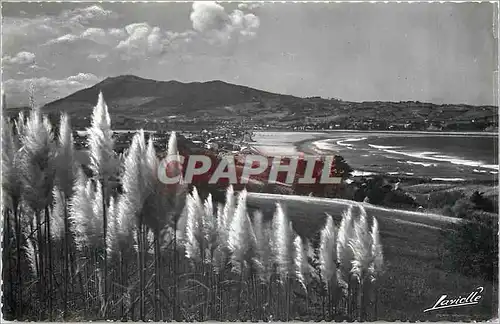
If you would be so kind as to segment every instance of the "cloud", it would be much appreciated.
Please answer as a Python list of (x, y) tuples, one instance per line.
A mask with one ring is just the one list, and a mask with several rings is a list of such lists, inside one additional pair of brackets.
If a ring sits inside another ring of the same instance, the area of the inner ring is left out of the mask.
[[(190, 17), (193, 29), (199, 33), (207, 36), (210, 43), (226, 43), (233, 39), (242, 40), (255, 37), (260, 24), (259, 18), (254, 13), (245, 13), (241, 10), (237, 9), (228, 14), (222, 6), (214, 2), (194, 2), (192, 6), (192, 11)], [(242, 8), (250, 8), (246, 4)]]
[(263, 3), (248, 3), (244, 2), (239, 4), (238, 3), (238, 8), (242, 10), (253, 10), (261, 7), (265, 4)]
[(126, 34), (124, 30), (116, 28), (107, 29), (91, 27), (91, 28), (86, 29), (79, 34), (67, 34), (50, 40), (42, 45), (50, 45), (68, 43), (74, 43), (81, 40), (88, 40), (100, 44), (106, 45), (115, 46), (117, 42), (126, 37)]
[(121, 53), (123, 58), (128, 58), (140, 56), (146, 56), (150, 55), (157, 56), (165, 52), (169, 42), (168, 36), (169, 34), (162, 32), (159, 27), (152, 27), (147, 23), (135, 23), (126, 26), (125, 30), (128, 35), (128, 37), (120, 42), (116, 47)]
[(124, 38), (128, 35), (127, 34), (124, 28), (110, 28), (108, 31), (110, 35), (111, 35), (118, 38)]
[(96, 28), (100, 24), (112, 22), (118, 15), (110, 10), (106, 10), (98, 5), (91, 6), (62, 11), (59, 15), (40, 15), (33, 17), (3, 17), (2, 31), (4, 52), (6, 49), (12, 51), (19, 50), (20, 44), (44, 44), (49, 45), (74, 42), (78, 37), (90, 27)]
[(223, 7), (215, 2), (208, 1), (206, 2), (194, 2), (192, 6), (192, 11), (190, 15), (191, 22), (192, 20), (193, 29), (199, 32), (203, 32), (211, 30), (218, 30), (223, 29), (228, 22), (229, 18)]
[(88, 24), (92, 22), (106, 20), (112, 18), (116, 18), (117, 15), (112, 11), (103, 9), (100, 5), (93, 5), (85, 8), (78, 8), (70, 10), (63, 11), (60, 16), (63, 19), (67, 19), (70, 23)]
[(125, 26), (125, 29), (128, 35), (126, 39), (122, 41), (118, 44), (117, 48), (122, 48), (126, 49), (139, 48), (147, 44), (147, 39), (151, 32), (152, 34), (152, 28), (146, 23), (136, 23)]
[(52, 79), (47, 77), (33, 78), (29, 78), (20, 80), (12, 79), (7, 80), (3, 83), (8, 100), (11, 104), (8, 106), (20, 106), (29, 104), (29, 99), (27, 94), (30, 93), (31, 86), (33, 87), (35, 100), (38, 105), (42, 105), (57, 99), (67, 96), (74, 92), (91, 86), (100, 81), (100, 78), (90, 73), (79, 73), (79, 74), (60, 79)]
[(255, 36), (256, 32), (260, 25), (260, 21), (258, 17), (251, 13), (245, 14), (240, 10), (234, 10), (230, 15), (231, 24), (230, 27), (233, 30), (235, 30), (244, 36)]
[(48, 69), (44, 67), (37, 64), (36, 60), (36, 56), (34, 53), (26, 51), (22, 51), (12, 56), (6, 55), (2, 57), (2, 62), (3, 72), (4, 78), (8, 78), (8, 76), (15, 76), (13, 75), (21, 76), (28, 75), (33, 76), (33, 75), (41, 72), (48, 71)]
[(99, 62), (103, 60), (108, 57), (108, 55), (103, 53), (102, 54), (98, 53), (92, 53), (87, 56), (88, 59), (95, 60)]
[(107, 38), (106, 32), (101, 28), (88, 28), (88, 29), (81, 33), (80, 38), (84, 39), (88, 39), (93, 41), (97, 43), (101, 43), (106, 42)]
[(14, 56), (4, 56), (2, 60), (4, 64), (10, 64), (23, 65), (34, 64), (35, 60), (35, 54), (30, 52), (24, 51), (18, 53)]
[(80, 72), (79, 74), (66, 78), (67, 81), (71, 82), (88, 83), (92, 84), (96, 83), (99, 79), (94, 74), (90, 73), (84, 73)]
[(183, 32), (179, 32), (167, 31), (165, 32), (166, 38), (171, 42), (177, 41), (188, 42), (192, 41), (195, 36), (196, 36), (196, 32), (192, 30), (187, 30)]
[(71, 34), (67, 34), (50, 40), (43, 44), (42, 45), (42, 46), (46, 45), (50, 45), (66, 43), (70, 43), (74, 42), (79, 39), (79, 37), (75, 35)]

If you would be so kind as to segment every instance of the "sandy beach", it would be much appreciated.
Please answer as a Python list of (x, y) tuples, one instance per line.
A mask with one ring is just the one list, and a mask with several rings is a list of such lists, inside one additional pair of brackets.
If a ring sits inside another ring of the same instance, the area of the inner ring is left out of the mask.
[(263, 155), (295, 155), (302, 152), (308, 155), (341, 155), (354, 169), (353, 176), (367, 176), (375, 174), (382, 174), (390, 177), (413, 178), (420, 178), (435, 182), (496, 181), (498, 174), (498, 159), (495, 152), (498, 152), (498, 137), (488, 133), (460, 134), (449, 134), (422, 132), (413, 134), (394, 132), (367, 132), (338, 131), (334, 132), (256, 132), (252, 146)]
[[(300, 153), (299, 145), (297, 144), (304, 142), (310, 142), (312, 143), (317, 140), (323, 138), (329, 138), (327, 134), (323, 132), (255, 132), (253, 137), (254, 141), (250, 146), (261, 154), (270, 156), (287, 155), (294, 155)], [(316, 154), (314, 153), (306, 152), (309, 154)]]

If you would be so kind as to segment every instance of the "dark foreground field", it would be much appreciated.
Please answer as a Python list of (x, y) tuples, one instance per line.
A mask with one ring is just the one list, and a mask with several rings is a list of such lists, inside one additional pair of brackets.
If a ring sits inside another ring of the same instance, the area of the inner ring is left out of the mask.
[[(471, 278), (445, 268), (442, 256), (443, 248), (440, 232), (442, 228), (452, 222), (458, 222), (460, 219), (438, 215), (392, 210), (364, 204), (368, 215), (376, 217), (379, 222), (386, 268), (386, 272), (379, 287), (379, 296), (378, 319), (386, 321), (467, 321), (471, 320), (482, 321), (497, 318), (498, 300), (497, 283), (475, 278)], [(353, 201), (293, 196), (285, 196), (254, 193), (249, 193), (247, 204), (249, 208), (258, 208), (271, 213), (277, 200), (281, 202), (297, 230), (306, 234), (313, 233), (323, 225), (325, 212), (333, 215), (338, 225), (341, 219), (341, 213)], [(450, 298), (467, 295), (479, 286), (485, 287), (480, 304), (433, 311), (424, 313), (423, 310), (432, 307), (440, 296), (447, 294)]]

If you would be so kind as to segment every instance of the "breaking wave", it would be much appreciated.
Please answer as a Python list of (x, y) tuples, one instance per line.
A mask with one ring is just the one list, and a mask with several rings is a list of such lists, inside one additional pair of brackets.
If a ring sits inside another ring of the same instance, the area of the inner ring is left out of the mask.
[(434, 166), (434, 167), (438, 165), (434, 163), (428, 163), (412, 161), (406, 161), (407, 164), (416, 165), (420, 165), (426, 167)]
[(353, 145), (345, 142), (353, 142), (362, 141), (368, 139), (365, 137), (361, 137), (363, 138), (350, 138), (342, 140), (336, 142), (336, 144), (340, 146), (344, 146), (349, 147)]
[[(387, 153), (406, 156), (416, 158), (422, 160), (427, 160), (441, 162), (446, 162), (458, 165), (468, 166), (477, 168), (481, 168), (495, 170), (499, 171), (499, 164), (488, 164), (481, 161), (477, 161), (464, 159), (453, 156), (445, 155), (440, 154), (436, 152), (431, 152), (427, 151), (423, 152), (407, 152), (395, 150), (395, 148), (390, 148), (378, 146), (377, 148)], [(430, 163), (418, 162), (411, 161), (407, 161), (408, 164), (419, 164), (425, 166), (430, 166), (434, 164)], [(372, 147), (376, 146), (368, 144)]]
[(335, 146), (330, 143), (331, 140), (327, 139), (329, 140), (321, 140), (313, 142), (312, 145), (317, 149), (322, 151), (324, 150), (326, 151), (335, 150)]
[(351, 172), (352, 176), (356, 177), (367, 176), (371, 176), (377, 174), (373, 172), (369, 172), (363, 171), (355, 170)]
[(379, 149), (380, 150), (393, 149), (402, 148), (399, 146), (388, 146), (378, 145), (368, 144), (371, 148)]
[(461, 178), (433, 178), (430, 180), (435, 181), (447, 181), (458, 182), (465, 181), (465, 179)]

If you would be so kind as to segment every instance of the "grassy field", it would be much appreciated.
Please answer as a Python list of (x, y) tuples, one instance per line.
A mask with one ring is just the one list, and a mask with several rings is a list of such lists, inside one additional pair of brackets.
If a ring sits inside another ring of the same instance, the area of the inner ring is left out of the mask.
[[(386, 209), (364, 204), (369, 216), (376, 217), (379, 222), (386, 266), (386, 271), (379, 289), (378, 319), (389, 321), (451, 321), (488, 320), (497, 317), (498, 301), (498, 291), (496, 283), (469, 277), (444, 269), (441, 255), (443, 243), (440, 238), (440, 229), (452, 222), (457, 222), (458, 219), (444, 216)], [(342, 212), (351, 201), (293, 196), (284, 196), (249, 193), (248, 202), (249, 208), (258, 208), (271, 212), (277, 199), (281, 202), (294, 223), (294, 228), (303, 234), (313, 233), (323, 225), (325, 212), (333, 215), (336, 221), (340, 222)], [(450, 297), (467, 296), (471, 291), (480, 286), (484, 287), (483, 297), (478, 305), (460, 307), (423, 313), (424, 309), (431, 307), (442, 294)]]

